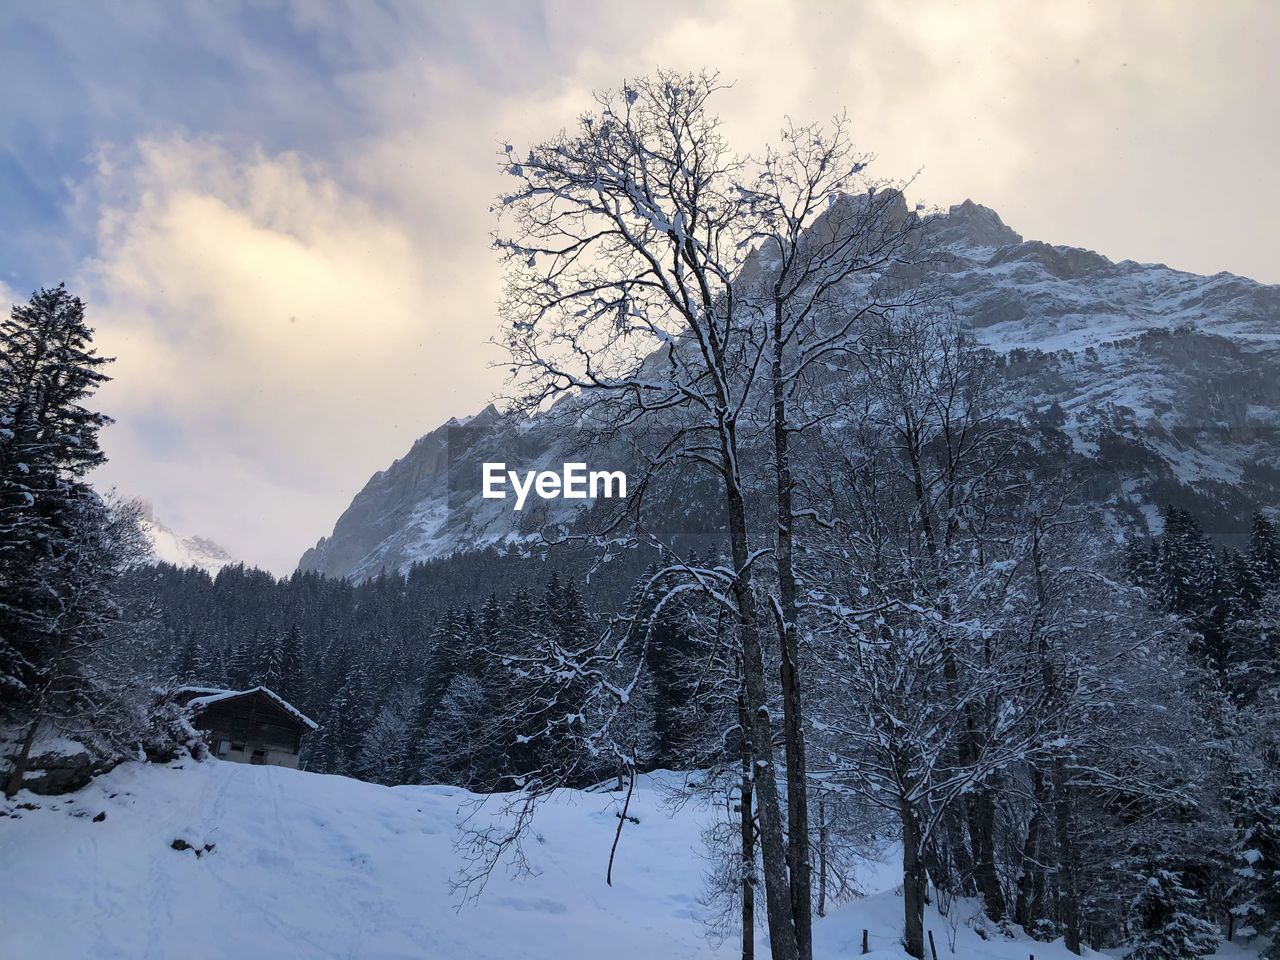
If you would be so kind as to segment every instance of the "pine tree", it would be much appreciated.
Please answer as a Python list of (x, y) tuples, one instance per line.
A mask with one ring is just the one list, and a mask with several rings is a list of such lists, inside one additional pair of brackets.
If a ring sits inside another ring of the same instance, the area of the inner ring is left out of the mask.
[(1157, 564), (1157, 573), (1164, 605), (1172, 613), (1189, 616), (1201, 608), (1212, 580), (1215, 558), (1212, 548), (1194, 517), (1187, 511), (1170, 506), (1163, 513), (1164, 527)]
[(258, 671), (255, 668), (255, 643), (240, 636), (234, 640), (227, 657), (226, 674), (227, 682), (232, 689), (247, 689), (255, 684)]
[(433, 717), (433, 722), (422, 749), (421, 782), (458, 784), (477, 789), (491, 788), (499, 769), (498, 757), (486, 735), (486, 719), (491, 712), (484, 684), (467, 673), (459, 673), (453, 677)]
[(408, 744), (408, 716), (412, 707), (400, 693), (379, 709), (362, 738), (354, 762), (354, 771), (360, 778), (368, 781), (390, 785), (400, 782)]
[(1229, 669), (1230, 652), (1226, 626), (1231, 609), (1230, 587), (1218, 556), (1196, 520), (1189, 512), (1170, 506), (1163, 512), (1164, 529), (1156, 562), (1156, 594), (1165, 610), (1178, 616), (1197, 636), (1196, 651), (1221, 674)]
[(48, 650), (58, 641), (55, 623), (65, 600), (54, 570), (84, 513), (78, 507), (87, 490), (81, 478), (105, 460), (98, 444), (98, 431), (111, 420), (83, 405), (108, 377), (100, 370), (110, 359), (96, 355), (81, 301), (61, 286), (38, 290), (25, 306), (14, 306), (8, 319), (0, 323), (0, 708), (12, 713), (21, 704), (29, 708), (38, 695), (40, 668)]
[(567, 647), (574, 648), (585, 642), (589, 628), (588, 615), (580, 591), (571, 579), (564, 586), (560, 594), (560, 606), (558, 618), (558, 627), (561, 643)]
[(207, 643), (198, 650), (193, 681), (199, 685), (212, 687), (217, 686), (227, 685), (227, 659), (216, 645)]
[(185, 632), (174, 673), (176, 678), (185, 683), (195, 682), (198, 668), (199, 651), (194, 634), (190, 632)]
[(354, 772), (359, 747), (372, 721), (374, 710), (371, 694), (371, 686), (367, 671), (363, 663), (356, 661), (348, 672), (344, 682), (335, 699), (334, 708), (331, 712), (336, 751), (334, 761), (336, 765), (330, 772), (349, 774)]
[(304, 646), (301, 633), (296, 624), (291, 626), (280, 639), (278, 692), (287, 700), (300, 702), (308, 699), (303, 676), (304, 660)]
[(1265, 586), (1272, 587), (1280, 583), (1280, 537), (1274, 524), (1260, 513), (1254, 515), (1252, 520), (1248, 552), (1249, 561), (1259, 579)]
[(424, 685), (415, 698), (408, 716), (405, 747), (400, 776), (400, 783), (422, 783), (426, 781), (424, 765), (427, 761), (430, 744), (429, 735), (432, 720), (438, 704), (438, 698), (434, 695), (433, 687)]
[[(640, 578), (639, 587), (631, 596), (624, 615), (635, 623), (635, 629), (648, 634), (645, 646), (646, 671), (652, 678), (653, 760), (657, 765), (674, 769), (680, 766), (683, 749), (694, 736), (695, 716), (690, 708), (694, 690), (689, 661), (693, 645), (687, 620), (688, 609), (685, 601), (668, 601), (660, 611), (656, 607), (671, 585), (661, 584), (652, 585), (657, 569), (651, 565)], [(700, 561), (695, 551), (687, 561), (692, 566), (698, 566)]]
[(256, 678), (255, 682), (277, 693), (281, 693), (281, 682), (283, 678), (283, 637), (278, 634), (271, 634), (260, 653), (260, 658), (261, 667)]
[(1258, 610), (1261, 605), (1268, 586), (1264, 579), (1264, 570), (1248, 556), (1224, 549), (1218, 565), (1223, 572), (1224, 601), (1227, 605), (1226, 620), (1231, 621), (1250, 616)]
[(111, 741), (132, 709), (122, 701), (128, 685), (117, 648), (124, 636), (116, 629), (123, 613), (116, 593), (120, 571), (135, 560), (140, 544), (136, 509), (124, 504), (106, 504), (85, 482), (86, 473), (106, 460), (98, 445), (98, 432), (111, 419), (84, 406), (108, 377), (100, 370), (110, 359), (96, 355), (82, 302), (60, 286), (35, 292), (26, 306), (15, 306), (8, 319), (0, 323), (0, 718), (21, 722), (26, 728), (4, 785), (7, 794), (20, 788), (38, 729), (51, 716), (97, 728)]
[(1264, 955), (1269, 960), (1280, 958), (1280, 788), (1262, 776), (1248, 776), (1228, 794), (1234, 813), (1235, 837), (1231, 853), (1235, 862), (1233, 872), (1234, 880), (1228, 892), (1233, 917), (1239, 925), (1235, 932), (1244, 937), (1265, 937), (1271, 943)]
[(1202, 902), (1183, 882), (1180, 874), (1157, 863), (1139, 875), (1140, 890), (1132, 905), (1133, 925), (1135, 932), (1133, 947), (1127, 955), (1128, 960), (1190, 960), (1213, 953), (1217, 945), (1217, 936), (1214, 927), (1199, 915)]

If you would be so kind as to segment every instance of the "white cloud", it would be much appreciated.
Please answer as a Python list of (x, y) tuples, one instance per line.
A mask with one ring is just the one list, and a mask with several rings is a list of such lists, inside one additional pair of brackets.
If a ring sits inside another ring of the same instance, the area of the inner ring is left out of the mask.
[(143, 143), (130, 162), (102, 162), (100, 257), (87, 267), (94, 317), (103, 351), (119, 357), (101, 400), (118, 421), (106, 440), (114, 461), (104, 475), (123, 489), (146, 491), (168, 523), (187, 523), (248, 559), (287, 570), (305, 545), (332, 524), (334, 510), (392, 450), (407, 445), (428, 423), (477, 406), (487, 393), (473, 366), (456, 362), (457, 330), (439, 323), (440, 276), (402, 228), (296, 157), (239, 156), (216, 143), (176, 139)]

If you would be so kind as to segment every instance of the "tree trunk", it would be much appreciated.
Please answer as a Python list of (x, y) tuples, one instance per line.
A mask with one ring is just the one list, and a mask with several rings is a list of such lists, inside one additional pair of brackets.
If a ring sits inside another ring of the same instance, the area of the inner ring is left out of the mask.
[(793, 553), (793, 482), (790, 464), (788, 417), (782, 367), (783, 337), (783, 313), (775, 292), (772, 369), (774, 449), (777, 517), (775, 556), (779, 588), (780, 614), (778, 625), (788, 808), (788, 865), (790, 870), (792, 907), (797, 945), (801, 960), (812, 960), (812, 901), (805, 742), (798, 663), (799, 657), (797, 589)]
[(1044, 853), (1041, 835), (1044, 829), (1045, 811), (1049, 802), (1042, 772), (1033, 766), (1031, 773), (1034, 804), (1022, 852), (1017, 898), (1015, 906), (1014, 921), (1029, 934), (1035, 933), (1036, 921), (1045, 916), (1044, 890), (1045, 886)]
[(754, 789), (760, 825), (760, 845), (772, 959), (777, 960), (800, 960), (793, 915), (793, 906), (787, 867), (787, 847), (778, 795), (773, 743), (773, 730), (769, 710), (763, 652), (752, 587), (744, 504), (736, 471), (736, 445), (731, 424), (726, 424), (722, 432), (723, 457), (727, 469), (726, 490), (731, 550), (735, 573), (733, 591), (741, 637), (743, 671), (752, 742)]
[[(931, 844), (931, 849), (941, 846), (948, 859), (944, 862), (935, 862), (928, 865), (934, 872), (936, 885), (964, 896), (976, 896), (977, 890), (973, 882), (974, 874), (973, 863), (966, 837), (967, 828), (961, 804), (953, 804), (951, 808), (943, 812), (940, 825), (945, 844)], [(936, 851), (930, 859), (940, 861), (939, 855)]]
[(904, 946), (907, 953), (918, 960), (924, 960), (924, 912), (926, 888), (926, 876), (924, 863), (920, 848), (921, 841), (919, 825), (909, 802), (905, 798), (901, 800), (901, 812), (903, 843)]
[(1006, 910), (1005, 900), (996, 870), (995, 857), (995, 836), (994, 825), (996, 806), (990, 787), (982, 787), (971, 795), (968, 802), (969, 821), (975, 881), (983, 898), (986, 914), (992, 921), (999, 921), (1004, 917)]
[(27, 769), (33, 744), (42, 718), (41, 712), (37, 711), (25, 735), (18, 755), (14, 758), (11, 770), (6, 780), (4, 791), (6, 798), (12, 798), (21, 788)]
[(825, 798), (820, 796), (818, 805), (819, 827), (819, 846), (818, 850), (819, 866), (817, 913), (818, 917), (824, 917), (826, 913), (827, 873), (828, 836), (829, 832), (826, 816)]
[(755, 897), (755, 837), (753, 807), (752, 757), (750, 743), (750, 724), (744, 696), (741, 692), (738, 699), (739, 719), (742, 739), (741, 750), (741, 781), (740, 818), (742, 893), (742, 925), (741, 944), (742, 960), (754, 960)]
[(1071, 832), (1071, 803), (1064, 759), (1059, 756), (1054, 759), (1053, 770), (1055, 829), (1059, 858), (1058, 887), (1060, 908), (1064, 931), (1064, 943), (1071, 952), (1081, 954), (1080, 906), (1074, 848)]
[[(1051, 770), (1053, 796), (1054, 834), (1058, 853), (1057, 894), (1060, 916), (1064, 929), (1064, 943), (1070, 951), (1080, 955), (1082, 938), (1077, 871), (1071, 829), (1071, 805), (1065, 760), (1058, 747), (1055, 752)], [(1044, 577), (1041, 544), (1042, 530), (1038, 519), (1032, 539), (1032, 556), (1037, 592), (1038, 621), (1043, 619), (1048, 606), (1048, 588)], [(1038, 630), (1039, 650), (1042, 661), (1042, 681), (1047, 699), (1054, 700), (1058, 695), (1057, 673), (1043, 631)]]

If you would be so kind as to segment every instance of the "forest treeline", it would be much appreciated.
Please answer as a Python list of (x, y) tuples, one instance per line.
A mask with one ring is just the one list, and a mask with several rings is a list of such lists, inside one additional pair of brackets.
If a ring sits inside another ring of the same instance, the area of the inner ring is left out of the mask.
[[(1078, 722), (1093, 729), (1047, 778), (1029, 748), (992, 778), (991, 912), (1050, 939), (1061, 935), (1066, 888), (1059, 856), (1069, 850), (1084, 939), (1101, 946), (1134, 931), (1148, 914), (1167, 933), (1174, 918), (1198, 931), (1203, 943), (1216, 941), (1207, 921), (1235, 938), (1274, 920), (1280, 894), (1273, 872), (1280, 860), (1280, 784), (1274, 774), (1273, 706), (1280, 691), (1280, 538), (1273, 523), (1259, 514), (1243, 550), (1215, 546), (1188, 512), (1169, 506), (1162, 514), (1162, 534), (1095, 546), (1110, 557), (1116, 577), (1141, 590), (1106, 616), (1106, 628), (1132, 642), (1098, 652), (1110, 679)], [(163, 565), (137, 568), (134, 594), (154, 599), (156, 619), (151, 647), (158, 681), (242, 688), (262, 684), (275, 690), (322, 724), (304, 746), (305, 768), (386, 783), (450, 783), (481, 791), (510, 789), (548, 744), (516, 742), (534, 718), (510, 709), (526, 692), (502, 659), (523, 657), (552, 637), (570, 649), (584, 646), (618, 614), (651, 624), (649, 671), (626, 720), (638, 768), (707, 772), (732, 761), (736, 742), (713, 735), (733, 726), (738, 704), (701, 673), (718, 639), (704, 602), (693, 599), (652, 611), (663, 590), (652, 585), (655, 567), (643, 569), (620, 606), (610, 588), (601, 604), (591, 586), (547, 558), (485, 550), (432, 562), (356, 584), (304, 572), (278, 579), (263, 571), (232, 565), (215, 574)], [(861, 847), (867, 834), (892, 835), (892, 818), (843, 790), (819, 790), (830, 863), (840, 863), (839, 842)], [(934, 895), (981, 895), (967, 824), (949, 817), (929, 845), (930, 875), (951, 885)], [(584, 767), (579, 787), (617, 775), (608, 760)], [(823, 880), (833, 889), (856, 890), (856, 878), (835, 873)]]

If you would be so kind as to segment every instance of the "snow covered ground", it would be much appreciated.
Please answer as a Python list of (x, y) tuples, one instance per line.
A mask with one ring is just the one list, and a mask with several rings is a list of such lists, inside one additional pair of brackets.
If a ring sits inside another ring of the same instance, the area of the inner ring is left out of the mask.
[[(641, 823), (626, 825), (612, 888), (604, 880), (617, 803), (607, 795), (568, 793), (539, 811), (529, 852), (537, 876), (495, 876), (478, 902), (460, 905), (449, 887), (461, 861), (453, 843), (470, 794), (451, 787), (382, 787), (345, 778), (238, 764), (187, 761), (169, 766), (127, 763), (74, 795), (46, 799), (23, 793), (0, 809), (0, 904), (0, 956), (6, 960), (259, 960), (337, 960), (546, 960), (734, 957), (738, 945), (709, 943), (699, 920), (705, 862), (699, 855), (701, 830), (711, 813), (687, 807), (670, 817), (652, 780), (640, 782), (630, 808)], [(893, 889), (893, 871), (880, 864), (860, 880), (884, 891), (841, 907), (815, 925), (816, 954), (823, 960), (858, 956), (864, 926), (875, 958), (900, 958), (901, 901)], [(995, 960), (1068, 960), (1062, 945), (996, 938), (984, 940), (962, 922), (955, 926), (930, 913), (939, 956)], [(768, 957), (762, 933), (757, 956)], [(173, 849), (175, 839), (193, 849)]]

